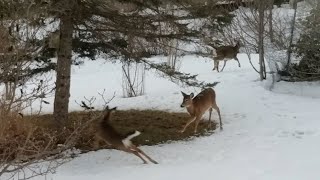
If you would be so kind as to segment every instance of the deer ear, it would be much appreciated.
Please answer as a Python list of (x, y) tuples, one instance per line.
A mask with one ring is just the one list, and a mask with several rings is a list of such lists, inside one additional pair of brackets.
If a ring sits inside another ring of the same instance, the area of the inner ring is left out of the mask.
[(181, 93), (184, 97), (185, 96), (187, 95), (185, 93), (181, 91)]
[(237, 39), (236, 44), (239, 46), (241, 46), (241, 42), (240, 39)]
[(190, 98), (193, 98), (194, 97), (194, 93), (191, 93), (190, 96)]

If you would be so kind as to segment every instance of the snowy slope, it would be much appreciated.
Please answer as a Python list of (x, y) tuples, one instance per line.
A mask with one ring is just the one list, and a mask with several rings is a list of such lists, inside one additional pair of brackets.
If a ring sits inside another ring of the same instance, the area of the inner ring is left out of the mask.
[[(181, 66), (182, 71), (199, 74), (199, 79), (209, 82), (220, 81), (221, 83), (216, 86), (217, 100), (221, 110), (224, 127), (223, 131), (217, 130), (212, 136), (197, 138), (191, 141), (176, 142), (149, 147), (144, 145), (140, 148), (161, 164), (155, 165), (151, 164), (145, 165), (137, 158), (132, 155), (114, 150), (102, 150), (81, 155), (58, 169), (57, 173), (46, 178), (57, 180), (98, 180), (103, 179), (122, 180), (143, 179), (150, 180), (179, 179), (190, 180), (201, 179), (240, 180), (282, 180), (286, 179), (295, 180), (305, 179), (312, 180), (320, 179), (320, 168), (320, 128), (319, 113), (320, 100), (314, 96), (300, 96), (305, 94), (300, 94), (300, 87), (308, 88), (310, 84), (290, 84), (290, 90), (288, 84), (282, 83), (275, 85), (276, 92), (269, 91), (265, 84), (257, 81), (258, 75), (251, 67), (245, 55), (238, 54), (242, 68), (237, 67), (237, 61), (229, 61), (223, 73), (212, 72), (212, 62), (207, 59), (190, 56), (184, 57)], [(84, 96), (94, 96), (105, 87), (110, 95), (116, 90), (118, 96), (111, 102), (111, 106), (117, 106), (121, 109), (135, 108), (140, 109), (158, 109), (174, 111), (186, 111), (179, 107), (181, 100), (180, 90), (199, 93), (199, 89), (189, 88), (183, 89), (165, 79), (161, 79), (158, 75), (151, 71), (147, 73), (147, 94), (143, 96), (134, 98), (121, 98), (121, 82), (120, 65), (108, 63), (104, 64), (89, 62), (79, 69), (73, 68), (71, 107), (75, 111), (78, 107), (73, 101)], [(319, 83), (312, 83), (314, 89), (319, 88)], [(213, 118), (217, 119), (218, 115), (214, 114)], [(50, 107), (46, 107), (49, 112)]]

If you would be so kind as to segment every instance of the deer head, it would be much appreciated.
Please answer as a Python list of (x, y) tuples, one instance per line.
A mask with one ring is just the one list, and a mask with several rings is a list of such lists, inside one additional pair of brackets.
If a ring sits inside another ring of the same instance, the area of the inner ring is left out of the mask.
[(111, 108), (110, 110), (109, 106), (106, 106), (105, 111), (107, 112), (108, 111), (113, 112), (117, 110), (117, 107)]
[(183, 100), (181, 104), (182, 109), (184, 107), (190, 107), (188, 106), (192, 105), (192, 99), (194, 96), (194, 94), (192, 93), (189, 95), (188, 95), (181, 91), (181, 92), (183, 96)]
[(117, 109), (117, 107), (114, 107), (110, 109), (109, 106), (106, 106), (105, 110), (104, 111), (104, 118), (103, 118), (106, 122), (110, 120), (109, 119), (112, 113), (114, 113)]
[(241, 43), (239, 39), (237, 40), (236, 41), (236, 45), (234, 46), (236, 49), (237, 53), (239, 53), (239, 50), (241, 46)]

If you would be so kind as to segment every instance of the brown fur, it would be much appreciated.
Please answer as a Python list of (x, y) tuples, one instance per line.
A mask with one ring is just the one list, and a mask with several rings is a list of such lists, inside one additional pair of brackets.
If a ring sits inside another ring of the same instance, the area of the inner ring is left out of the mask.
[(109, 109), (107, 105), (104, 116), (97, 125), (96, 140), (96, 142), (100, 142), (97, 140), (102, 140), (109, 145), (115, 149), (131, 153), (139, 157), (143, 162), (143, 163), (147, 163), (147, 161), (141, 156), (143, 156), (153, 163), (158, 164), (155, 160), (152, 159), (147, 155), (140, 149), (130, 142), (130, 146), (126, 146), (123, 142), (123, 140), (128, 137), (123, 135), (122, 135), (115, 130), (109, 123), (110, 119), (112, 113), (115, 112), (116, 108)]
[(240, 43), (238, 40), (237, 43), (235, 46), (225, 46), (215, 47), (216, 51), (216, 57), (213, 57), (214, 61), (214, 66), (213, 70), (217, 69), (218, 73), (219, 71), (219, 61), (220, 61), (224, 60), (224, 64), (222, 70), (221, 68), (221, 72), (222, 72), (226, 64), (226, 61), (233, 59), (237, 61), (238, 62), (238, 66), (241, 67), (240, 63), (237, 57), (237, 55), (239, 52), (240, 47)]
[(184, 98), (183, 99), (183, 103), (182, 101), (181, 107), (186, 107), (187, 110), (191, 117), (190, 119), (181, 131), (179, 131), (183, 133), (187, 127), (188, 126), (193, 122), (195, 122), (195, 129), (194, 131), (196, 134), (198, 125), (204, 113), (208, 110), (209, 110), (209, 126), (211, 122), (212, 107), (213, 108), (217, 111), (219, 116), (220, 127), (221, 131), (223, 129), (222, 124), (220, 112), (219, 108), (216, 103), (216, 96), (215, 91), (211, 88), (207, 88), (200, 92), (197, 96), (193, 98), (194, 94), (192, 92), (189, 96), (183, 92), (181, 92)]

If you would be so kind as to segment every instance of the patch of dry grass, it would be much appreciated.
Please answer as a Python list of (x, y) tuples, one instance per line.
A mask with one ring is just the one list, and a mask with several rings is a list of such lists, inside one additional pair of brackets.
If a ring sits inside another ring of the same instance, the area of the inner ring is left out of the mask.
[[(196, 136), (193, 132), (194, 128), (194, 124), (191, 124), (183, 134), (178, 132), (185, 124), (189, 118), (188, 113), (174, 113), (152, 110), (134, 110), (122, 111), (118, 110), (113, 115), (111, 119), (111, 124), (122, 134), (126, 134), (135, 130), (142, 131), (141, 135), (133, 139), (133, 142), (137, 145), (153, 145), (170, 141), (185, 140), (189, 139), (191, 137), (211, 134), (212, 131), (207, 130), (207, 122), (200, 122)], [(55, 137), (56, 144), (66, 141), (65, 137), (70, 137), (70, 135), (76, 128), (81, 127), (89, 120), (101, 113), (97, 111), (91, 113), (83, 112), (73, 112), (69, 114), (69, 120), (66, 124), (66, 129), (57, 132), (55, 126), (52, 115), (50, 114), (35, 116), (26, 116), (17, 120), (11, 121), (14, 122), (11, 128), (7, 129), (15, 136), (19, 134), (22, 136), (26, 134), (28, 129), (33, 128), (40, 131)], [(94, 136), (95, 130), (88, 126), (80, 133), (76, 142), (75, 147), (85, 152), (87, 151), (94, 150), (93, 146), (94, 142)], [(35, 141), (46, 141), (46, 137), (41, 136), (42, 133), (36, 133), (33, 139)], [(216, 123), (212, 123), (211, 130), (216, 129)], [(98, 148), (109, 148), (104, 145), (102, 145)], [(91, 122), (96, 124), (96, 121)], [(20, 132), (14, 132), (18, 130)]]
[[(187, 113), (170, 113), (161, 111), (149, 110), (138, 111), (136, 110), (132, 110), (128, 111), (117, 111), (114, 115), (112, 120), (112, 124), (121, 132), (128, 132), (134, 130), (138, 130), (142, 132), (142, 134), (134, 139), (133, 141), (140, 145), (153, 145), (170, 141), (180, 140), (184, 140), (194, 136), (193, 129), (194, 131), (194, 124), (191, 124), (184, 133), (177, 132), (185, 125), (187, 121), (190, 117)], [(198, 129), (198, 135), (205, 135), (208, 129), (207, 128), (208, 124), (205, 122), (200, 122)], [(216, 125), (217, 124), (213, 123), (212, 129), (215, 129)]]

